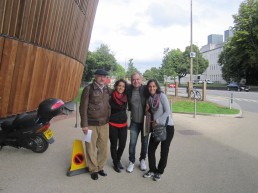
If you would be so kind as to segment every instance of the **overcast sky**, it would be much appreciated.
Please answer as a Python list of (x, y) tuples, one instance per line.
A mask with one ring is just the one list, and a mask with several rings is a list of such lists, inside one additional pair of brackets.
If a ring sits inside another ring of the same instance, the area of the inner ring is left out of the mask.
[[(92, 32), (89, 50), (94, 51), (103, 43), (108, 45), (117, 60), (124, 68), (129, 59), (133, 58), (134, 66), (143, 73), (144, 71), (153, 67), (160, 67), (162, 62), (164, 48), (177, 49), (184, 51), (186, 46), (190, 45), (190, 20), (191, 0), (102, 0), (99, 1)], [(244, 0), (192, 0), (192, 9), (193, 43), (201, 47), (207, 44), (207, 37), (211, 34), (219, 34), (224, 35), (224, 31), (233, 25), (233, 20), (232, 15), (238, 13), (239, 4)]]

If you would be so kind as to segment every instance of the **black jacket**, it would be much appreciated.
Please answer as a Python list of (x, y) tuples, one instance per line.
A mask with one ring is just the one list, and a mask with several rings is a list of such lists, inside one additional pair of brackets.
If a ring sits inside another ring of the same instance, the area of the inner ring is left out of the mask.
[(114, 100), (111, 94), (110, 103), (111, 109), (111, 113), (109, 121), (115, 123), (120, 123), (118, 124), (122, 123), (120, 124), (127, 122), (127, 116), (126, 111), (127, 107), (127, 103), (123, 103), (122, 105), (117, 104)]

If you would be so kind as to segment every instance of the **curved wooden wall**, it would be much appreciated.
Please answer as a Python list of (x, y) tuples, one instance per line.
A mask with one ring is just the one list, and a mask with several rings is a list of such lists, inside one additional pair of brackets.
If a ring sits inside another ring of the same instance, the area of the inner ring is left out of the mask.
[(60, 98), (66, 102), (72, 101), (76, 96), (79, 88), (84, 66), (83, 64), (87, 56), (88, 48), (98, 0), (0, 0), (0, 118), (25, 112), (35, 110), (40, 102), (47, 98), (53, 97)]

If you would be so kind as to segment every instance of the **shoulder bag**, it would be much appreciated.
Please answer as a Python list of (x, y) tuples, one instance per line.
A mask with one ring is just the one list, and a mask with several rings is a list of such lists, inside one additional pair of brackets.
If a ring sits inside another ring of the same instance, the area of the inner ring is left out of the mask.
[(153, 135), (155, 142), (158, 142), (165, 141), (167, 136), (166, 128), (168, 123), (169, 117), (167, 117), (166, 121), (165, 126), (159, 126), (153, 129)]

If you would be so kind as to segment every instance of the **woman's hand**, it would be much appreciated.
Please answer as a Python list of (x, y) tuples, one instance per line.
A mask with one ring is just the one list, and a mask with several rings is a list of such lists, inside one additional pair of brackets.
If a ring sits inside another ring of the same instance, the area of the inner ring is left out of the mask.
[(155, 120), (152, 122), (152, 127), (155, 128), (157, 127), (157, 124)]
[(147, 113), (149, 109), (149, 104), (147, 102), (145, 110), (146, 114)]

